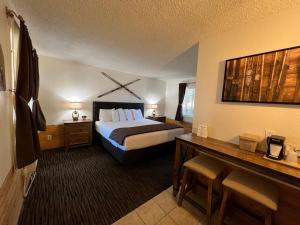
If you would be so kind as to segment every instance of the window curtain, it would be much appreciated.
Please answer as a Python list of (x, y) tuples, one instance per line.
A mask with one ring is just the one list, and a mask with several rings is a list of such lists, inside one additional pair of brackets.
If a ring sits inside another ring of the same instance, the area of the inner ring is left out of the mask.
[(46, 120), (43, 113), (39, 103), (38, 97), (39, 89), (39, 65), (38, 58), (36, 50), (33, 50), (33, 78), (32, 93), (33, 101), (32, 110), (33, 118), (37, 128), (37, 130), (41, 131), (45, 131), (46, 129)]
[[(38, 159), (40, 151), (40, 145), (37, 130), (39, 126), (43, 127), (46, 125), (42, 123), (38, 125), (34, 116), (39, 115), (43, 115), (37, 101), (38, 83), (39, 78), (37, 62), (38, 64), (36, 53), (33, 48), (31, 40), (26, 26), (23, 20), (20, 20), (19, 54), (19, 63), (17, 83), (15, 100), (16, 106), (16, 154), (17, 168), (22, 168), (32, 163)], [(37, 113), (34, 115), (31, 110), (28, 104), (32, 97), (35, 101), (35, 106)]]
[(175, 118), (175, 120), (179, 121), (183, 121), (182, 105), (184, 98), (187, 85), (187, 83), (180, 83), (179, 86), (179, 97), (177, 110)]
[(4, 57), (1, 45), (0, 43), (0, 91), (5, 91), (6, 89), (5, 71)]

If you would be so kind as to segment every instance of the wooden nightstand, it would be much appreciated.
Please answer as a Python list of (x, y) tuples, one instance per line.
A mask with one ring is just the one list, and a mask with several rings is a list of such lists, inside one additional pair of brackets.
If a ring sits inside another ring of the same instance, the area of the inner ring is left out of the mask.
[(70, 148), (85, 146), (91, 145), (92, 143), (92, 121), (90, 120), (80, 120), (76, 121), (70, 120), (66, 120), (68, 121), (64, 121), (64, 125), (65, 145), (65, 149), (66, 151)]
[(158, 116), (152, 117), (154, 116), (147, 116), (149, 117), (145, 117), (148, 119), (160, 122), (165, 123), (166, 121), (166, 116)]

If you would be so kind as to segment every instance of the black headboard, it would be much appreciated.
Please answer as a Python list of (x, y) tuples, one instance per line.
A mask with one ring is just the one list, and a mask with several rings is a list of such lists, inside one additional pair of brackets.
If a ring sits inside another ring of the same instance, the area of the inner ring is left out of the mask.
[(93, 121), (98, 121), (99, 119), (99, 109), (110, 109), (114, 108), (133, 109), (141, 109), (141, 110), (144, 116), (144, 103), (137, 103), (119, 102), (102, 102), (94, 101), (93, 104)]

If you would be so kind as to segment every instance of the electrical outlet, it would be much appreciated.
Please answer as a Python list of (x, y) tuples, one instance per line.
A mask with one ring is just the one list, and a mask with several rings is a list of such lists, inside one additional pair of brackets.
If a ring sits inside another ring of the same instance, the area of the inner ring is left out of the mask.
[(275, 134), (275, 131), (273, 130), (265, 130), (265, 136), (266, 138), (271, 136)]
[(47, 135), (47, 140), (50, 141), (52, 140), (52, 135)]

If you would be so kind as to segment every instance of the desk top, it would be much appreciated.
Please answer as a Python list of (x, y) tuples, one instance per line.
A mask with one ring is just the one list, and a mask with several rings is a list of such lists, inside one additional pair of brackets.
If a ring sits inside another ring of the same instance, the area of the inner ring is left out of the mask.
[(176, 139), (202, 148), (210, 151), (219, 155), (226, 157), (233, 158), (242, 162), (247, 163), (253, 166), (256, 166), (264, 170), (264, 169), (273, 172), (283, 175), (285, 175), (298, 181), (296, 183), (300, 182), (300, 169), (277, 163), (263, 158), (265, 153), (259, 152), (252, 152), (244, 150), (239, 149), (237, 145), (230, 143), (211, 138), (203, 138), (199, 137), (195, 134), (190, 133), (188, 134), (184, 134), (176, 137)]

